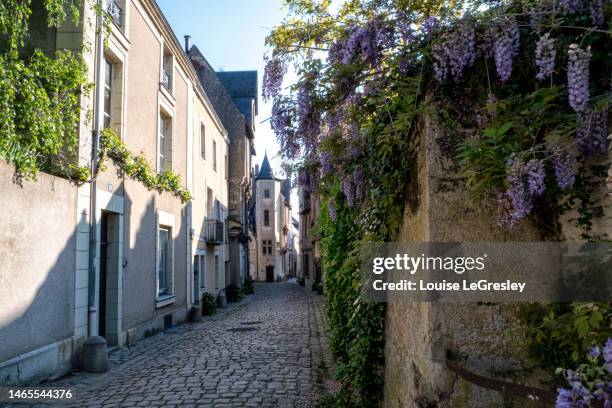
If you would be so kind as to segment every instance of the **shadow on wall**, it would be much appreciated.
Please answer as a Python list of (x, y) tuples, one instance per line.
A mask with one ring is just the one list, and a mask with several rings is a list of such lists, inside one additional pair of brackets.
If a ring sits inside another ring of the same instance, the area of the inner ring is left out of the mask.
[[(0, 346), (0, 385), (40, 379), (70, 367), (72, 351), (72, 338), (74, 331), (75, 273), (76, 263), (87, 269), (87, 251), (77, 254), (76, 247), (78, 231), (83, 231), (87, 241), (87, 214), (81, 214), (77, 223), (77, 189), (66, 180), (40, 173), (37, 181), (24, 181), (21, 186), (15, 184), (12, 179), (13, 167), (0, 162), (0, 207), (4, 209), (0, 214), (0, 223), (2, 230), (0, 237)], [(15, 365), (11, 360), (26, 353), (31, 353), (30, 363)], [(87, 288), (76, 291), (77, 295), (87, 297)], [(63, 356), (63, 361), (58, 361), (58, 355)], [(87, 281), (76, 284), (86, 286)], [(46, 346), (47, 350), (39, 350)], [(36, 349), (41, 353), (33, 353)]]
[[(124, 221), (122, 273), (123, 277), (122, 331), (138, 328), (129, 341), (135, 340), (145, 335), (145, 331), (152, 332), (160, 328), (156, 318), (173, 313), (172, 323), (175, 324), (185, 319), (175, 312), (179, 310), (185, 315), (188, 264), (191, 260), (190, 251), (188, 257), (187, 216), (186, 206), (171, 202), (168, 212), (175, 213), (169, 209), (181, 205), (180, 216), (175, 218), (173, 226), (164, 226), (160, 218), (159, 222), (162, 227), (171, 227), (173, 238), (172, 243), (173, 263), (174, 267), (166, 281), (168, 288), (166, 295), (175, 295), (175, 301), (167, 306), (158, 309), (156, 305), (157, 291), (157, 263), (158, 215), (153, 194), (135, 183), (129, 182), (131, 194), (124, 192)], [(167, 202), (168, 197), (158, 197), (158, 202)], [(163, 211), (164, 206), (156, 206)]]

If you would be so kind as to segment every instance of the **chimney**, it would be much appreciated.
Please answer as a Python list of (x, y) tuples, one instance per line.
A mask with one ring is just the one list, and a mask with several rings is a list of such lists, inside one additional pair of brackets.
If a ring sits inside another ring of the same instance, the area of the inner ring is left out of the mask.
[(186, 35), (184, 36), (185, 44), (185, 53), (189, 53), (189, 51), (191, 47), (190, 40), (191, 40), (191, 36), (190, 35)]

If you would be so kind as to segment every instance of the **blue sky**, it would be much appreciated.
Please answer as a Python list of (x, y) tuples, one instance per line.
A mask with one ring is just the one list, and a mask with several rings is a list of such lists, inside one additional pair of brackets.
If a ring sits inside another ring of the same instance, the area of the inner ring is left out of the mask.
[(261, 83), (264, 66), (263, 56), (266, 50), (265, 39), (271, 29), (280, 24), (285, 13), (280, 0), (156, 0), (161, 8), (182, 45), (184, 35), (188, 34), (192, 36), (192, 43), (198, 46), (215, 70), (257, 70), (259, 82), (259, 109), (256, 127), (256, 163), (261, 163), (266, 150), (274, 170), (280, 175), (280, 160), (274, 158), (279, 148), (268, 121), (259, 123), (269, 118), (271, 106), (261, 101)]

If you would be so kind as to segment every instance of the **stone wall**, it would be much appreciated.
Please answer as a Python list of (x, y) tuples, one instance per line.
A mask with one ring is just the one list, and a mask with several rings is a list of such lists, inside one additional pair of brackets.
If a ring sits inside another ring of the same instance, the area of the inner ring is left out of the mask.
[[(529, 402), (478, 387), (459, 378), (445, 366), (446, 349), (450, 349), (468, 356), (465, 365), (471, 370), (483, 375), (544, 388), (547, 377), (529, 359), (523, 345), (521, 328), (515, 313), (516, 305), (502, 304), (390, 303), (386, 310), (385, 383), (384, 407), (490, 407), (529, 406)], [(421, 130), (415, 146), (417, 167), (412, 170), (413, 177), (409, 182), (409, 197), (405, 212), (403, 225), (397, 241), (419, 242), (504, 241), (537, 241), (542, 239), (537, 230), (526, 222), (510, 231), (497, 227), (496, 205), (495, 201), (472, 202), (456, 164), (452, 159), (453, 148), (444, 132), (430, 117), (425, 117), (417, 128)]]

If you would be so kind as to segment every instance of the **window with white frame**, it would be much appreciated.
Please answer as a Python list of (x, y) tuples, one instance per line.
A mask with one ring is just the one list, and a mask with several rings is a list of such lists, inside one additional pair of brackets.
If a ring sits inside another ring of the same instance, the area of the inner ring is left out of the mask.
[(158, 252), (157, 279), (158, 297), (172, 294), (172, 260), (173, 256), (172, 249), (172, 228), (164, 226), (159, 226), (158, 231)]
[(195, 254), (194, 257), (194, 263), (193, 265), (194, 269), (194, 273), (197, 277), (197, 283), (199, 286), (201, 293), (205, 291), (206, 281), (206, 272), (205, 259), (205, 255), (201, 254)]
[(213, 170), (216, 171), (217, 171), (217, 145), (215, 140), (213, 140), (213, 147), (212, 151), (213, 159)]
[(172, 91), (173, 87), (173, 56), (170, 50), (166, 47), (164, 47), (163, 63), (162, 70), (162, 83), (168, 91)]
[(201, 155), (202, 159), (206, 159), (206, 135), (205, 128), (204, 124), (201, 124), (200, 129), (200, 147)]
[(105, 59), (104, 84), (104, 91), (103, 114), (103, 126), (105, 129), (109, 128), (111, 124), (112, 106), (113, 77), (114, 73), (114, 68), (112, 63), (107, 59)]
[(158, 168), (160, 173), (171, 170), (172, 168), (172, 119), (168, 116), (160, 112), (159, 134), (158, 141)]

